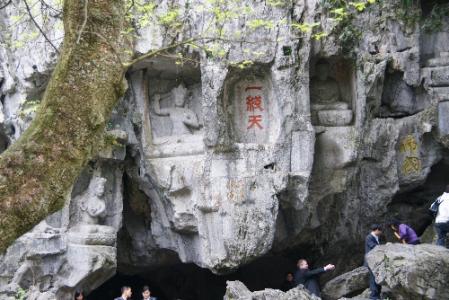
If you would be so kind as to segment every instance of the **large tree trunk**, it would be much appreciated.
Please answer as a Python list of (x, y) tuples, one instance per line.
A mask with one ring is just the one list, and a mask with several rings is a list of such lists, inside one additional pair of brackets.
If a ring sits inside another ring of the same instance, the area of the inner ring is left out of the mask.
[[(60, 58), (49, 83), (36, 118), (17, 142), (0, 156), (0, 252), (4, 251), (12, 242), (50, 214), (62, 208), (66, 197), (80, 172), (95, 153), (95, 146), (101, 138), (107, 120), (113, 107), (123, 93), (123, 74), (124, 70), (119, 57), (126, 45), (121, 33), (125, 26), (125, 0), (88, 0), (87, 15), (84, 5), (86, 0), (64, 0), (64, 19), (65, 35)], [(81, 30), (81, 39), (77, 42)]]

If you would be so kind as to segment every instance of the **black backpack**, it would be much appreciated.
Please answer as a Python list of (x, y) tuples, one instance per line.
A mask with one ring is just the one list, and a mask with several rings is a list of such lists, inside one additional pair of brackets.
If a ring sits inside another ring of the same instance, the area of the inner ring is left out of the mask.
[(429, 209), (430, 213), (435, 217), (436, 217), (439, 207), (440, 203), (441, 205), (442, 199), (441, 201), (441, 196), (437, 198), (431, 205)]

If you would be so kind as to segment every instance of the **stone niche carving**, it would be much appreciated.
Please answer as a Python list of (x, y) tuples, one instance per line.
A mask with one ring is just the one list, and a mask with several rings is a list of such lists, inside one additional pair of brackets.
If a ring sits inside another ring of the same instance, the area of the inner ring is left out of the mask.
[(311, 116), (313, 125), (330, 126), (346, 126), (351, 124), (353, 120), (353, 102), (355, 90), (353, 87), (354, 77), (349, 63), (342, 60), (329, 60), (319, 59), (313, 66), (310, 84)]
[(151, 150), (151, 157), (169, 157), (173, 156), (198, 154), (204, 151), (202, 142), (203, 130), (201, 79), (199, 67), (190, 65), (179, 66), (173, 61), (158, 60), (149, 62), (146, 81), (146, 92), (148, 96), (149, 125), (152, 138), (150, 144), (153, 146)]
[(69, 232), (69, 239), (71, 243), (90, 245), (105, 245), (112, 246), (115, 244), (116, 236), (115, 237), (116, 231), (113, 227), (101, 224), (102, 219), (106, 216), (106, 204), (103, 198), (104, 197), (106, 180), (105, 178), (96, 176), (92, 178), (87, 190), (82, 194), (74, 198), (73, 201), (78, 207), (78, 214), (79, 221)]
[(380, 117), (400, 117), (412, 115), (424, 109), (428, 103), (428, 101), (422, 97), (423, 95), (416, 93), (414, 88), (406, 84), (406, 83), (403, 79), (403, 72), (393, 72), (386, 75), (379, 114)]
[(274, 97), (271, 79), (263, 69), (254, 69), (250, 73), (231, 76), (225, 85), (224, 104), (228, 120), (227, 119), (229, 134), (232, 141), (239, 143), (246, 143), (267, 144), (275, 142), (280, 130), (280, 114), (278, 108), (278, 103)]

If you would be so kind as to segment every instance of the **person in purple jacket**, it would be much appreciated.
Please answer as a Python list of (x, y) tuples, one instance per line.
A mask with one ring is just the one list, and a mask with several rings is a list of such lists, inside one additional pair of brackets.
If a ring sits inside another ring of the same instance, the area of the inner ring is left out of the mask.
[(399, 240), (404, 244), (410, 244), (415, 245), (420, 244), (420, 240), (417, 235), (415, 231), (409, 226), (400, 222), (397, 220), (393, 220), (387, 225), (393, 230), (394, 234), (398, 240)]

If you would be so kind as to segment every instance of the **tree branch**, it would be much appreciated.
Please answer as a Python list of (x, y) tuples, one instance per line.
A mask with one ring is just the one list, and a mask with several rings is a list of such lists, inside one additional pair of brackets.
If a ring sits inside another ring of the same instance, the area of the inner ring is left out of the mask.
[(49, 44), (53, 47), (57, 54), (59, 54), (59, 50), (57, 48), (51, 41), (47, 36), (45, 33), (34, 18), (31, 12), (31, 10), (26, 0), (23, 0), (25, 4), (26, 9), (28, 13), (28, 14), (35, 25), (38, 29)]
[(128, 7), (126, 14), (128, 14), (134, 6), (135, 5), (135, 1), (133, 0), (131, 2), (131, 4), (129, 8)]
[(88, 14), (88, 0), (84, 0), (84, 20), (81, 26), (76, 43), (77, 44), (79, 44), (81, 36), (85, 28), (87, 22)]
[(150, 51), (144, 54), (129, 62), (124, 64), (124, 68), (127, 69), (133, 65), (146, 59), (152, 57), (156, 56), (166, 51), (173, 49), (182, 45), (189, 44), (201, 39), (202, 38), (199, 38), (195, 39), (190, 39), (164, 47), (156, 50)]
[(131, 67), (131, 66), (148, 58), (160, 55), (166, 51), (176, 48), (183, 45), (189, 44), (193, 44), (197, 47), (202, 49), (206, 49), (205, 47), (195, 44), (195, 42), (200, 41), (213, 41), (228, 42), (253, 44), (257, 44), (261, 42), (271, 43), (275, 43), (275, 41), (271, 40), (256, 41), (238, 40), (227, 39), (218, 37), (198, 37), (175, 43), (170, 45), (156, 50), (150, 51), (134, 59), (129, 62), (123, 64), (124, 68), (127, 69)]
[(0, 7), (0, 10), (5, 8), (12, 3), (12, 0), (9, 0), (7, 3)]

